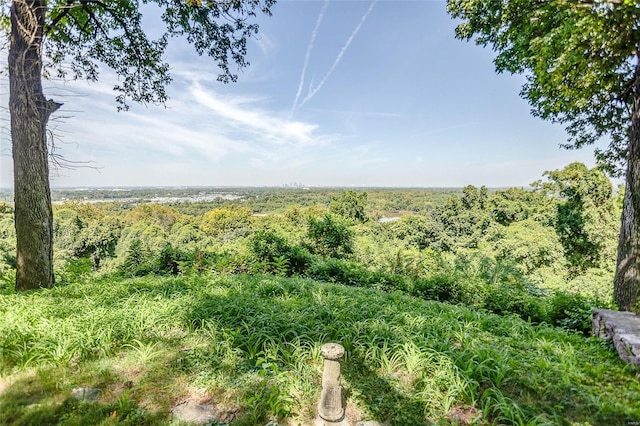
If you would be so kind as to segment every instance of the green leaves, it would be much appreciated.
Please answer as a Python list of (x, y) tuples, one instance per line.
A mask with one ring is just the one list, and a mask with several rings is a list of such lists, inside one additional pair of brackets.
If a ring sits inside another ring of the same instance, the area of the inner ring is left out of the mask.
[(566, 124), (569, 140), (565, 147), (578, 148), (608, 136), (611, 140), (608, 150), (597, 150), (598, 159), (607, 165), (610, 172), (620, 172), (619, 164), (626, 159), (625, 147), (631, 122), (631, 85), (635, 79), (634, 70), (640, 43), (637, 25), (640, 15), (636, 2), (626, 1), (622, 3), (602, 1), (580, 2), (567, 0), (543, 1), (517, 0), (504, 1), (490, 0), (449, 0), (447, 6), (452, 17), (462, 19), (456, 30), (456, 37), (463, 39), (474, 39), (479, 45), (490, 45), (497, 53), (495, 63), (497, 71), (523, 74), (527, 75), (527, 83), (522, 87), (521, 96), (530, 102), (533, 114), (547, 120)]
[[(228, 2), (169, 0), (146, 0), (142, 2), (126, 0), (111, 1), (91, 0), (58, 0), (49, 3), (45, 29), (44, 51), (45, 58), (45, 75), (61, 78), (97, 80), (99, 76), (99, 65), (103, 64), (114, 70), (120, 78), (114, 89), (117, 93), (118, 109), (128, 109), (128, 101), (147, 103), (163, 103), (168, 99), (165, 88), (171, 81), (169, 66), (164, 57), (169, 38), (183, 35), (200, 55), (208, 55), (215, 61), (220, 71), (218, 80), (226, 83), (238, 80), (231, 67), (232, 62), (240, 69), (250, 65), (245, 59), (247, 51), (247, 38), (257, 34), (259, 25), (248, 23), (248, 19), (256, 16), (256, 10), (270, 15), (270, 8), (275, 4), (274, 0), (242, 0)], [(154, 39), (149, 36), (142, 22), (142, 9), (151, 11), (153, 7), (161, 8), (164, 31)]]
[(345, 192), (338, 196), (331, 197), (330, 210), (331, 212), (348, 220), (363, 223), (367, 221), (365, 210), (368, 194), (365, 192), (359, 193), (350, 190)]

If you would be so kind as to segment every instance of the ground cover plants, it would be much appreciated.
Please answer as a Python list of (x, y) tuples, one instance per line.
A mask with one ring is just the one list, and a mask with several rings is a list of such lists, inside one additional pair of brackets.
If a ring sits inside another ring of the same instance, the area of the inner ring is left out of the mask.
[[(623, 424), (640, 420), (640, 386), (635, 368), (623, 364), (610, 347), (597, 340), (546, 325), (534, 326), (514, 316), (505, 317), (458, 306), (416, 299), (407, 295), (269, 275), (204, 275), (185, 277), (114, 278), (74, 283), (49, 290), (3, 296), (0, 300), (0, 368), (3, 376), (0, 397), (0, 422), (4, 424), (166, 424), (171, 421), (169, 407), (188, 397), (207, 398), (235, 414), (233, 424), (266, 424), (271, 418), (283, 424), (311, 424), (320, 389), (321, 371), (320, 345), (331, 340), (342, 343), (347, 350), (343, 383), (349, 415), (401, 425), (444, 424), (455, 423), (453, 413), (465, 411), (479, 424)], [(71, 397), (71, 389), (81, 386), (100, 387), (103, 396), (96, 402), (78, 402)]]
[[(636, 368), (623, 365), (609, 343), (590, 338), (590, 314), (594, 308), (613, 308), (612, 285), (616, 241), (623, 191), (615, 191), (600, 171), (576, 163), (546, 174), (529, 189), (515, 188), (492, 190), (470, 186), (449, 191), (386, 189), (363, 191), (297, 189), (247, 190), (208, 202), (165, 204), (124, 201), (101, 203), (67, 201), (54, 207), (54, 228), (56, 287), (46, 290), (15, 294), (15, 237), (12, 204), (0, 203), (0, 424), (177, 424), (169, 409), (181, 401), (192, 400), (214, 404), (220, 425), (310, 424), (320, 390), (320, 345), (335, 340), (347, 348), (344, 375), (345, 397), (349, 419), (373, 419), (399, 425), (474, 423), (481, 424), (623, 424), (640, 421)], [(101, 389), (97, 402), (77, 401), (71, 391), (84, 387)], [(377, 220), (391, 214), (394, 220)]]

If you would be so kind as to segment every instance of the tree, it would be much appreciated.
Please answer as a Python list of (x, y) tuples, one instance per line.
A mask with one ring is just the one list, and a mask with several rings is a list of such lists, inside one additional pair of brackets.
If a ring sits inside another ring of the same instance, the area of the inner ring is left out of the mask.
[(589, 268), (601, 268), (607, 257), (614, 256), (612, 243), (615, 239), (615, 219), (614, 215), (615, 207), (611, 182), (599, 169), (588, 169), (583, 163), (573, 162), (561, 170), (548, 171), (544, 173), (548, 180), (535, 182), (531, 185), (536, 187), (540, 192), (557, 200), (556, 207), (555, 229), (564, 248), (565, 256), (571, 267), (571, 275), (583, 274)]
[(10, 40), (8, 64), (10, 93), (9, 102), (14, 170), (15, 222), (17, 242), (16, 290), (51, 286), (54, 280), (52, 265), (53, 252), (52, 245), (53, 231), (49, 176), (49, 152), (47, 142), (47, 121), (62, 104), (45, 98), (42, 88), (43, 73), (61, 78), (98, 80), (100, 63), (110, 67), (119, 75), (120, 81), (114, 88), (117, 94), (118, 109), (127, 109), (130, 101), (145, 103), (163, 103), (167, 98), (165, 87), (171, 80), (169, 66), (163, 58), (168, 39), (174, 36), (185, 36), (199, 54), (207, 54), (215, 60), (221, 71), (218, 80), (224, 82), (236, 81), (237, 75), (232, 72), (230, 63), (236, 63), (239, 69), (246, 66), (247, 38), (257, 34), (258, 26), (246, 21), (260, 10), (268, 15), (276, 0), (235, 0), (219, 2), (203, 0), (147, 0), (142, 3), (155, 5), (161, 9), (165, 32), (156, 40), (151, 40), (144, 31), (142, 25), (141, 2), (128, 0), (105, 1), (101, 0), (5, 0), (0, 3), (0, 27), (8, 31)]
[(615, 299), (621, 309), (631, 310), (640, 298), (640, 33), (637, 29), (640, 18), (640, 9), (634, 0), (448, 0), (447, 7), (452, 17), (462, 19), (456, 30), (456, 37), (463, 39), (475, 39), (476, 43), (485, 46), (490, 45), (497, 53), (495, 64), (497, 72), (523, 73), (528, 78), (521, 91), (521, 96), (529, 101), (533, 114), (547, 120), (565, 124), (569, 138), (564, 148), (580, 148), (606, 137), (610, 142), (607, 150), (596, 150), (596, 156), (604, 168), (612, 174), (620, 174), (626, 162), (626, 189), (618, 248), (616, 274), (614, 280)]
[(201, 219), (200, 229), (208, 235), (215, 237), (223, 237), (227, 234), (244, 229), (249, 227), (252, 221), (252, 212), (248, 208), (234, 205), (213, 209), (203, 215)]
[(330, 212), (340, 216), (346, 219), (362, 223), (366, 222), (367, 219), (365, 210), (368, 193), (364, 192), (359, 193), (349, 190), (338, 196), (332, 197), (330, 205)]
[(442, 206), (438, 206), (432, 213), (432, 217), (437, 224), (434, 229), (444, 231), (437, 238), (441, 249), (455, 251), (461, 248), (476, 248), (485, 235), (492, 221), (492, 213), (488, 207), (489, 197), (487, 187), (476, 188), (472, 185), (468, 185), (463, 189), (462, 196), (452, 195)]
[(490, 199), (490, 208), (492, 212), (494, 220), (501, 225), (507, 226), (512, 223), (522, 221), (529, 218), (533, 218), (542, 222), (550, 222), (545, 218), (551, 215), (549, 204), (540, 193), (520, 188), (508, 188), (510, 189), (496, 191)]
[(335, 258), (343, 258), (353, 253), (353, 246), (354, 234), (345, 219), (330, 214), (326, 214), (321, 218), (315, 218), (309, 215), (307, 225), (307, 236), (311, 243), (310, 247), (314, 253)]

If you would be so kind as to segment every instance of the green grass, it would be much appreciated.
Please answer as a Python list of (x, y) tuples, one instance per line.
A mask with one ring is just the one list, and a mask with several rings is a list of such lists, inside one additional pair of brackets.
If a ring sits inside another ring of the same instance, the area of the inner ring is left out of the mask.
[[(232, 425), (264, 425), (271, 417), (283, 424), (311, 424), (320, 391), (322, 365), (319, 348), (324, 342), (339, 342), (348, 350), (343, 365), (344, 396), (351, 419), (375, 419), (399, 425), (450, 424), (452, 409), (477, 410), (477, 424), (563, 424), (622, 425), (640, 421), (640, 386), (637, 369), (623, 364), (608, 344), (544, 325), (533, 326), (515, 316), (503, 317), (456, 306), (420, 300), (404, 295), (316, 282), (311, 280), (277, 278), (269, 276), (214, 276), (199, 277), (120, 279), (113, 278), (58, 287), (51, 290), (0, 296), (0, 424), (22, 425), (71, 424), (172, 424), (170, 406), (192, 396), (236, 413)], [(79, 402), (71, 398), (71, 389), (81, 386), (99, 387), (104, 392), (97, 402)]]

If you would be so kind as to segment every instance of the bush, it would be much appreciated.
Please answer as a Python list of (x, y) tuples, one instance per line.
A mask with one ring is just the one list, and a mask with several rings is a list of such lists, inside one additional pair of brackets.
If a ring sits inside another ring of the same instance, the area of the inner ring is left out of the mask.
[(153, 265), (152, 251), (139, 239), (134, 239), (131, 243), (126, 252), (123, 263), (118, 267), (118, 272), (124, 276), (143, 276), (152, 272), (154, 268)]
[(603, 305), (597, 301), (578, 294), (573, 294), (562, 291), (556, 291), (548, 301), (548, 313), (549, 321), (554, 325), (571, 330), (580, 331), (586, 335), (590, 335), (592, 330), (591, 315), (594, 308)]
[(249, 241), (249, 250), (254, 269), (260, 272), (273, 273), (277, 275), (288, 276), (296, 274), (300, 275), (305, 273), (311, 261), (311, 256), (309, 252), (303, 248), (298, 246), (291, 246), (285, 238), (271, 231), (259, 231), (252, 236)]
[(194, 257), (192, 267), (194, 272), (200, 274), (208, 270), (223, 273), (246, 272), (246, 266), (238, 261), (238, 256), (234, 253), (227, 251), (219, 252), (215, 251), (201, 250), (196, 253)]
[(343, 258), (353, 253), (353, 232), (344, 220), (330, 214), (325, 214), (322, 219), (317, 219), (313, 217), (308, 217), (308, 231), (307, 235), (311, 242), (310, 248), (317, 254), (324, 256), (336, 258)]
[(307, 272), (308, 276), (314, 279), (322, 281), (339, 283), (354, 286), (366, 286), (371, 282), (370, 273), (365, 267), (355, 262), (351, 261), (329, 258), (331, 259), (318, 259), (312, 264)]
[(485, 308), (495, 313), (504, 315), (509, 314), (515, 314), (524, 319), (536, 323), (541, 323), (547, 321), (547, 315), (544, 298), (530, 294), (524, 285), (519, 285), (511, 286), (503, 284), (490, 286), (485, 303)]
[(455, 274), (448, 274), (442, 273), (425, 278), (420, 278), (415, 281), (412, 293), (416, 296), (421, 297), (427, 300), (433, 300), (442, 302), (459, 303), (464, 299), (464, 289), (458, 278)]
[(208, 235), (218, 238), (225, 239), (233, 239), (238, 235), (242, 235), (250, 226), (252, 222), (252, 212), (248, 208), (232, 205), (226, 207), (216, 208), (204, 214), (201, 219), (200, 229)]

